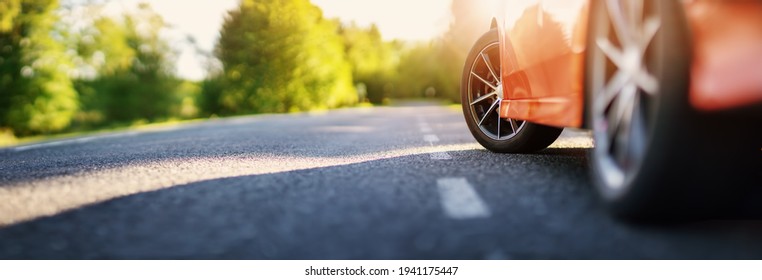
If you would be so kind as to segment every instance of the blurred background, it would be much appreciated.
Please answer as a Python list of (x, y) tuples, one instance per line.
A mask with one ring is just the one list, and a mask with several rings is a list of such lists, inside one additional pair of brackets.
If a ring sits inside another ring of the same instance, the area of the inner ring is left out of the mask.
[(371, 104), (385, 104), (398, 99), (432, 99), (459, 103), (459, 83), (463, 62), (472, 43), (490, 26), (490, 1), (446, 0), (352, 0), (204, 0), (182, 1), (160, 0), (0, 0), (0, 146), (15, 144), (34, 137), (141, 125), (151, 123), (248, 114), (310, 111)]

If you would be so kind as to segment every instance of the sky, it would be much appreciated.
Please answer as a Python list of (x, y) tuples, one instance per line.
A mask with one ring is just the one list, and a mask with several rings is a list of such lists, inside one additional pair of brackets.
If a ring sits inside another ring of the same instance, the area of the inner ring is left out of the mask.
[[(322, 9), (326, 18), (338, 18), (345, 23), (354, 22), (362, 27), (375, 23), (386, 40), (397, 39), (412, 41), (428, 40), (437, 36), (446, 30), (449, 24), (449, 0), (310, 0)], [(147, 3), (173, 27), (166, 32), (167, 39), (180, 52), (177, 65), (177, 73), (180, 77), (193, 80), (202, 80), (205, 74), (202, 68), (202, 60), (190, 45), (183, 43), (188, 34), (195, 38), (200, 48), (206, 51), (211, 51), (217, 39), (224, 16), (227, 11), (236, 7), (239, 0), (110, 0), (107, 5), (107, 13), (118, 14), (122, 11), (133, 9), (141, 2)]]

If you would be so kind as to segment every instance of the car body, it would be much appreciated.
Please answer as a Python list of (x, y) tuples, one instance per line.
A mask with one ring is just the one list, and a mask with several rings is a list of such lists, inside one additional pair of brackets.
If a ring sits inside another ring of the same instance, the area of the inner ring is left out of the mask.
[[(762, 0), (692, 0), (500, 0), (489, 29), (474, 45), (466, 60), (461, 81), (461, 94), (465, 119), (470, 131), (478, 142), (491, 151), (503, 153), (529, 153), (546, 148), (558, 138), (564, 128), (591, 129), (595, 145), (589, 155), (592, 177), (599, 194), (614, 213), (629, 217), (650, 217), (668, 212), (709, 212), (721, 205), (726, 208), (736, 204), (738, 195), (760, 187), (762, 158)], [(701, 160), (689, 160), (699, 155)]]
[[(504, 80), (522, 80), (503, 87), (503, 105), (500, 114), (503, 118), (515, 118), (560, 127), (585, 127), (584, 61), (587, 45), (588, 16), (591, 0), (510, 0), (502, 1), (499, 10), (504, 12), (494, 16), (494, 25), (499, 31), (501, 46), (501, 59), (506, 63), (511, 63), (513, 67), (505, 67), (501, 74)], [(709, 111), (726, 110), (762, 102), (762, 1), (739, 1), (695, 0), (682, 2), (692, 34), (692, 60), (690, 94), (691, 103), (696, 109)], [(542, 48), (537, 48), (537, 42), (541, 42)]]

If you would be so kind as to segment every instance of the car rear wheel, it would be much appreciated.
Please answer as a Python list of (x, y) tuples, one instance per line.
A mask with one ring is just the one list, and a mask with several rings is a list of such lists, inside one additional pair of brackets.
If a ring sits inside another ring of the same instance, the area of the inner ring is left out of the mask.
[(501, 153), (525, 153), (537, 151), (546, 148), (556, 140), (563, 129), (541, 125), (521, 120), (509, 119), (504, 119), (500, 117), (501, 102), (503, 97), (503, 82), (500, 76), (502, 64), (500, 60), (499, 40), (497, 30), (493, 29), (483, 35), (476, 43), (468, 55), (463, 71), (461, 83), (461, 98), (463, 110), (467, 125), (472, 134), (479, 143), (490, 151)]

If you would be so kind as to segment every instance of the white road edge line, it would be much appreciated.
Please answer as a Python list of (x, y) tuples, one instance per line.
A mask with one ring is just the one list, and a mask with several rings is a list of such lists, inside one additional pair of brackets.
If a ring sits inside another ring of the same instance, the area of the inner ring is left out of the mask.
[(68, 140), (61, 140), (57, 141), (38, 144), (34, 144), (12, 148), (13, 151), (17, 152), (41, 148), (58, 146), (77, 143), (83, 143), (92, 141), (96, 139), (96, 137), (83, 137), (85, 138), (80, 138)]
[(484, 218), (488, 218), (491, 214), (490, 210), (471, 185), (465, 178), (441, 178), (437, 180), (437, 185), (442, 207), (445, 213), (449, 218), (458, 220)]
[(101, 139), (113, 138), (117, 137), (128, 136), (133, 136), (139, 134), (138, 132), (126, 132), (124, 133), (110, 134), (106, 135), (94, 136), (89, 136), (78, 138), (71, 139), (61, 140), (36, 144), (32, 144), (11, 148), (12, 151), (17, 152), (41, 148), (52, 147), (73, 144), (81, 143), (85, 143)]

